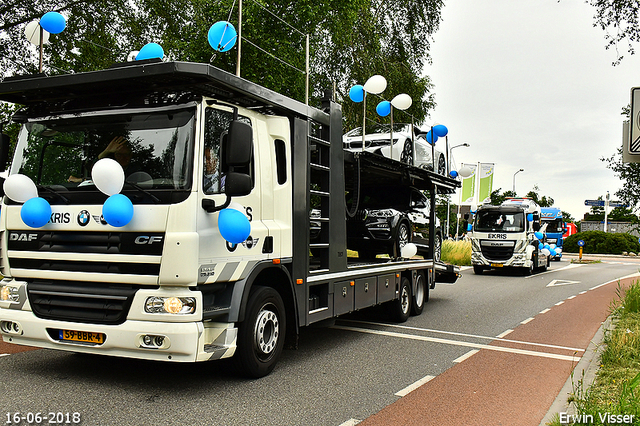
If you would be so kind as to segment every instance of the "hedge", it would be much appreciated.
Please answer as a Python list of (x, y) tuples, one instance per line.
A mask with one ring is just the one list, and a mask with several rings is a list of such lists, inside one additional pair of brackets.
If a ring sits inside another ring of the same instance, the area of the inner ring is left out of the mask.
[(583, 253), (596, 254), (622, 254), (622, 252), (629, 252), (640, 253), (640, 247), (638, 238), (626, 233), (606, 233), (602, 231), (586, 231), (574, 234), (565, 239), (563, 245), (563, 252), (578, 253), (579, 251), (578, 241), (582, 239), (585, 243), (583, 249)]

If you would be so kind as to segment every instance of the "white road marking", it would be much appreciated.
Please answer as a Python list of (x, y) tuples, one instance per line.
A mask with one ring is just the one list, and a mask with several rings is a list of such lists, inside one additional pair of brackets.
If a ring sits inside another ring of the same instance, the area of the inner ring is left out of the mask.
[(2, 353), (4, 354), (0, 354), (0, 357), (8, 356), (11, 354)]
[(436, 377), (434, 376), (428, 375), (410, 385), (396, 393), (394, 394), (399, 397), (403, 397), (405, 396), (414, 390), (418, 388), (434, 378)]
[(556, 302), (555, 306), (559, 306), (565, 303), (563, 302), (565, 301), (561, 301), (557, 303)]
[(494, 337), (477, 335), (431, 329), (422, 328), (395, 324), (384, 323), (354, 320), (342, 320), (342, 322), (358, 323), (359, 324), (372, 325), (416, 331), (426, 332), (440, 334), (446, 334), (456, 336), (489, 340), (491, 341), (498, 340), (505, 342), (521, 344), (531, 346), (537, 346), (555, 349), (560, 349), (584, 352), (584, 349), (569, 347), (547, 344), (506, 339), (499, 337)]
[(546, 287), (564, 286), (565, 285), (577, 284), (581, 282), (580, 281), (566, 280), (552, 280)]
[(526, 279), (533, 278), (546, 274), (553, 273), (569, 269), (571, 269), (579, 267), (584, 266), (583, 264), (570, 264), (566, 266), (558, 269), (548, 270), (544, 272), (536, 273), (535, 274), (524, 277)]
[(570, 300), (576, 298), (576, 295), (575, 295), (568, 297), (567, 300)]
[[(579, 361), (581, 357), (562, 355), (535, 351), (511, 348), (453, 340), (422, 336), (413, 335), (387, 331), (369, 329), (335, 325), (330, 328), (349, 331), (400, 338), (436, 343), (467, 347), (478, 349), (485, 349), (493, 351), (533, 356), (575, 362)], [(580, 351), (585, 351), (581, 349)]]
[(550, 311), (552, 309), (546, 308), (548, 309), (545, 309), (541, 311), (540, 310), (540, 314), (544, 314)]
[(360, 420), (354, 419), (350, 419), (340, 425), (338, 426), (354, 426), (360, 423)]
[(508, 329), (502, 333), (495, 337), (499, 339), (505, 338), (504, 337), (514, 331), (512, 329)]
[(534, 319), (535, 318), (531, 317), (527, 319), (523, 321), (522, 320), (520, 324), (522, 324), (523, 325), (528, 323), (534, 320)]
[(460, 363), (464, 361), (474, 355), (480, 351), (478, 349), (474, 349), (457, 358), (452, 361), (454, 363)]

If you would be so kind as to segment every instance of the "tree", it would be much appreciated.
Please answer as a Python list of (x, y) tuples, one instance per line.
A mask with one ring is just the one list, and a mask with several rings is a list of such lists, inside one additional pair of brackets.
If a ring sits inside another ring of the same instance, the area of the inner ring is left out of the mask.
[(490, 204), (493, 205), (500, 205), (508, 198), (512, 198), (516, 197), (516, 193), (514, 191), (508, 190), (503, 193), (505, 194), (500, 194), (501, 188), (497, 188), (499, 189), (493, 191), (490, 195), (490, 200), (491, 198)]
[[(362, 104), (355, 104), (348, 99), (348, 89), (355, 84), (363, 84), (372, 74), (382, 74), (389, 80), (385, 96), (389, 98), (403, 92), (412, 96), (413, 104), (408, 112), (420, 123), (434, 105), (431, 81), (421, 74), (425, 64), (429, 62), (429, 43), (441, 20), (442, 0), (362, 0), (346, 1), (282, 0), (266, 5), (253, 1), (244, 1), (243, 22), (242, 77), (299, 100), (304, 100), (305, 36), (301, 31), (310, 35), (311, 74), (310, 79), (312, 101), (320, 98), (326, 90), (336, 89), (338, 101), (343, 101), (344, 122), (347, 129), (362, 124)], [(6, 75), (32, 73), (38, 68), (36, 48), (28, 43), (23, 34), (24, 25), (40, 17), (47, 11), (56, 10), (68, 16), (67, 27), (62, 33), (51, 36), (45, 52), (48, 73), (75, 72), (102, 69), (116, 62), (125, 61), (130, 51), (139, 49), (148, 42), (160, 42), (168, 59), (210, 63), (231, 72), (235, 72), (236, 52), (215, 54), (207, 42), (207, 30), (215, 21), (228, 19), (237, 24), (237, 3), (232, 0), (207, 1), (203, 0), (58, 0), (29, 1), (25, 0), (8, 0), (0, 9), (0, 64)], [(368, 102), (367, 116), (374, 120), (376, 101)], [(398, 112), (398, 121), (409, 117)]]
[(601, 158), (601, 160), (607, 163), (607, 167), (611, 169), (621, 181), (622, 185), (621, 189), (617, 190), (615, 194), (621, 201), (628, 205), (633, 212), (637, 212), (640, 206), (640, 191), (637, 190), (640, 186), (640, 163), (624, 163), (622, 160), (622, 147), (619, 147), (614, 155), (610, 157)]
[(541, 207), (551, 207), (554, 203), (554, 199), (550, 197), (544, 196), (540, 197), (538, 193), (539, 189), (538, 185), (534, 185), (533, 189), (526, 194), (525, 198), (529, 198), (536, 202)]
[(633, 0), (588, 0), (588, 3), (596, 8), (596, 14), (594, 17), (594, 26), (600, 27), (605, 33), (605, 40), (607, 40), (606, 49), (613, 47), (615, 48), (618, 56), (616, 60), (613, 64), (618, 65), (624, 56), (620, 52), (618, 48), (618, 44), (624, 42), (627, 44), (626, 49), (629, 54), (635, 53), (632, 43), (640, 41), (640, 27), (638, 18), (640, 13), (640, 2)]

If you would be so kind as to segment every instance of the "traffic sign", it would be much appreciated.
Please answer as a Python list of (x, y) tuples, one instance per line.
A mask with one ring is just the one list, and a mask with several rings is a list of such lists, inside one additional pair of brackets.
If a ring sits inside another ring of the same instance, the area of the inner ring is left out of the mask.
[(584, 247), (585, 245), (585, 244), (584, 240), (579, 240), (577, 244), (578, 244), (579, 247)]
[(585, 200), (585, 206), (600, 206), (604, 207), (605, 205), (605, 201), (603, 200)]
[(609, 206), (612, 207), (628, 207), (628, 205), (618, 201), (611, 201), (610, 203), (609, 201)]

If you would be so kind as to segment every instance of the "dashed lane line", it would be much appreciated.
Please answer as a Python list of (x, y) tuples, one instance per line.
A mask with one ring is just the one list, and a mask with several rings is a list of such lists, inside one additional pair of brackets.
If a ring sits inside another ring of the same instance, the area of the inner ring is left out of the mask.
[(509, 329), (507, 329), (507, 330), (500, 334), (496, 336), (496, 338), (501, 339), (508, 335), (509, 334), (515, 330)]
[[(575, 352), (578, 351), (583, 352), (586, 350), (584, 349), (540, 343), (522, 341), (518, 340), (506, 339), (502, 338), (514, 330), (508, 330), (500, 335), (495, 337), (478, 335), (447, 331), (423, 328), (396, 324), (375, 322), (355, 320), (341, 320), (341, 322), (357, 323), (357, 324), (381, 326), (385, 327), (402, 329), (404, 330), (424, 332), (438, 334), (443, 334), (461, 337), (481, 339), (492, 341), (498, 340), (502, 342), (522, 344), (529, 346), (536, 346), (554, 349), (567, 350)], [(333, 328), (339, 327), (337, 325), (332, 327)]]
[(535, 318), (532, 317), (528, 318), (519, 323), (523, 325), (528, 323), (534, 320), (534, 319)]
[(399, 397), (403, 397), (405, 396), (414, 390), (418, 388), (434, 378), (435, 378), (435, 376), (427, 375), (412, 384), (394, 394)]
[(478, 349), (474, 349), (469, 351), (463, 355), (457, 358), (452, 361), (454, 363), (461, 363), (472, 356), (479, 352), (479, 350)]
[[(433, 343), (447, 344), (449, 345), (467, 347), (478, 349), (485, 349), (493, 351), (533, 356), (575, 362), (577, 362), (582, 358), (577, 356), (571, 356), (542, 352), (529, 350), (510, 348), (485, 344), (481, 344), (454, 340), (400, 333), (387, 331), (353, 327), (335, 325), (330, 328), (335, 329), (392, 337), (421, 341)], [(584, 351), (582, 348), (578, 351)]]

